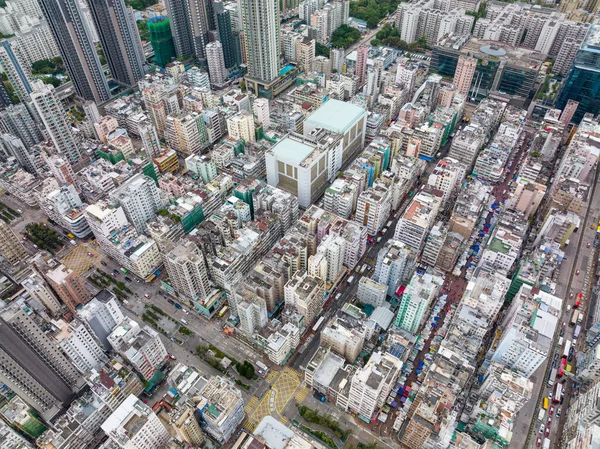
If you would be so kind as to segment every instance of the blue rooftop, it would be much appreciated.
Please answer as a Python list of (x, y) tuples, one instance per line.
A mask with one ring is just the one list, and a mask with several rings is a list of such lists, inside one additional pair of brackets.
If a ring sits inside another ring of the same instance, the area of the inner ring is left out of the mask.
[(326, 102), (311, 115), (306, 120), (307, 122), (331, 131), (342, 134), (350, 128), (358, 120), (366, 113), (365, 109), (357, 105), (333, 99)]

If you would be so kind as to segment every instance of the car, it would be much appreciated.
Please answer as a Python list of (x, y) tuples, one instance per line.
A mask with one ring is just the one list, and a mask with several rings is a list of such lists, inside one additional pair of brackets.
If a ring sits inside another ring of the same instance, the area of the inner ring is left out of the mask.
[(567, 306), (567, 311), (570, 311), (571, 310), (571, 306), (569, 303)]
[(27, 239), (26, 235), (25, 237), (24, 235), (22, 238), (23, 241), (26, 241)]
[(544, 431), (544, 425), (543, 422), (540, 426), (539, 431), (539, 433), (543, 433)]
[(577, 277), (580, 273), (580, 270), (577, 270), (575, 274), (576, 274)]
[(554, 412), (555, 408), (556, 407), (552, 406), (549, 409), (549, 415), (552, 416)]
[(94, 255), (92, 253), (88, 251), (87, 254), (87, 255), (91, 257)]
[(569, 299), (572, 299), (574, 295), (574, 294), (572, 291), (569, 295)]
[(176, 357), (175, 356), (171, 354), (170, 356), (169, 356), (171, 360), (176, 360)]
[(591, 243), (587, 243), (586, 247), (587, 245), (587, 248), (589, 248), (591, 247)]
[(563, 330), (566, 326), (566, 322), (563, 321), (562, 326)]
[(148, 294), (144, 294), (144, 296), (146, 299), (150, 299), (152, 297)]
[(107, 266), (106, 262), (102, 261), (101, 260), (101, 264), (104, 266)]
[(561, 328), (560, 333), (559, 335), (562, 336), (564, 336), (565, 330), (564, 328)]
[(547, 426), (544, 432), (544, 434), (547, 438), (549, 436), (550, 432), (550, 428), (551, 427)]
[(116, 276), (114, 272), (110, 274), (112, 275), (112, 276), (116, 278)]
[(132, 282), (132, 279), (127, 276), (125, 276), (124, 279), (129, 282)]
[(558, 408), (556, 416), (559, 417), (561, 416), (561, 408)]
[(538, 436), (536, 442), (536, 446), (539, 447), (541, 446), (542, 438), (541, 436)]

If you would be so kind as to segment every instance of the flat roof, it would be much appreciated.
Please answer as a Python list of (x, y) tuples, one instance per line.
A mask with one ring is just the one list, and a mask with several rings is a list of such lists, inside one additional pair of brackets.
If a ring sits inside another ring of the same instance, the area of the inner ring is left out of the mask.
[(276, 155), (278, 159), (293, 165), (298, 165), (312, 153), (315, 149), (315, 147), (291, 138), (287, 137), (282, 140), (272, 147), (271, 151)]
[(305, 120), (319, 127), (338, 133), (342, 134), (356, 122), (367, 110), (351, 103), (340, 101), (335, 99), (331, 99), (327, 101)]

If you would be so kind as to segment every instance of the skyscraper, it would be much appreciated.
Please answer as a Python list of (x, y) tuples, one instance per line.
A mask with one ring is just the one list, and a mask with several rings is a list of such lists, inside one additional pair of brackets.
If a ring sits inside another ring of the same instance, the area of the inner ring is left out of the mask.
[(232, 31), (232, 25), (231, 21), (230, 10), (226, 9), (221, 1), (213, 2), (213, 8), (216, 21), (216, 27), (218, 32), (219, 40), (222, 44), (225, 67), (228, 69), (235, 67), (238, 63), (236, 56), (235, 42), (234, 41), (235, 37)]
[(52, 340), (50, 340), (27, 312), (17, 305), (13, 305), (2, 312), (0, 320), (0, 381), (6, 385), (46, 418), (53, 416), (64, 406), (69, 404), (73, 396), (73, 391), (78, 385), (79, 374), (75, 368), (67, 359)]
[(172, 28), (170, 25), (170, 20), (165, 16), (158, 16), (148, 20), (148, 28), (151, 44), (154, 51), (154, 62), (158, 65), (162, 67), (166, 66), (177, 54), (172, 33)]
[(47, 20), (73, 84), (79, 97), (101, 103), (107, 101), (110, 97), (110, 91), (87, 25), (83, 16), (78, 0), (39, 0), (44, 15)]
[(65, 112), (60, 101), (55, 95), (53, 86), (44, 84), (42, 81), (37, 81), (32, 84), (33, 91), (31, 94), (32, 101), (38, 113), (58, 152), (62, 154), (73, 164), (79, 161), (80, 157), (79, 149), (76, 141), (72, 133), (70, 124), (67, 122)]
[(10, 43), (7, 39), (0, 41), (0, 67), (7, 77), (14, 89), (16, 94), (22, 102), (28, 101), (29, 93), (31, 92), (31, 88), (29, 80), (19, 61), (13, 51)]
[(470, 89), (473, 78), (477, 65), (477, 59), (472, 57), (466, 57), (461, 55), (458, 59), (456, 70), (454, 77), (453, 82), (459, 92), (463, 94), (467, 95)]
[(28, 254), (19, 240), (8, 224), (4, 220), (0, 220), (0, 255), (11, 264), (14, 265), (26, 258)]
[(572, 66), (558, 98), (556, 108), (564, 110), (569, 100), (579, 101), (579, 105), (572, 119), (574, 123), (578, 124), (586, 113), (599, 114), (600, 108), (600, 27), (592, 24), (581, 46), (576, 55)]
[(367, 62), (368, 57), (369, 47), (365, 45), (362, 45), (358, 48), (357, 53), (356, 66), (355, 75), (359, 76), (360, 80), (360, 86), (364, 85), (366, 80)]
[(180, 57), (185, 57), (194, 56), (200, 60), (205, 60), (205, 47), (208, 42), (208, 33), (209, 25), (208, 16), (211, 12), (208, 8), (206, 0), (166, 0), (165, 4), (170, 21), (176, 53)]
[(88, 2), (105, 56), (113, 78), (117, 81), (128, 86), (133, 86), (144, 74), (144, 54), (132, 9), (124, 4), (124, 0), (96, 0)]
[(245, 38), (245, 45), (249, 77), (269, 84), (279, 76), (279, 41), (280, 37), (279, 8), (279, 0), (240, 0), (240, 4)]
[(219, 86), (223, 84), (227, 77), (227, 71), (225, 67), (223, 49), (221, 42), (215, 41), (206, 45), (206, 53), (210, 80), (212, 85)]

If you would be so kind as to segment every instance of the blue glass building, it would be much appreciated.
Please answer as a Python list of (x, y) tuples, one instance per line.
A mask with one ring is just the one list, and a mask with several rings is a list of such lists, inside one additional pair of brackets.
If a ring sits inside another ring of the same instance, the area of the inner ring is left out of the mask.
[(564, 85), (559, 95), (556, 107), (563, 110), (569, 100), (574, 100), (580, 103), (572, 121), (578, 124), (586, 113), (590, 113), (597, 115), (600, 111), (600, 27), (592, 25), (575, 57), (573, 64), (568, 74)]

